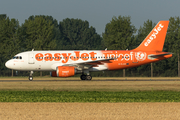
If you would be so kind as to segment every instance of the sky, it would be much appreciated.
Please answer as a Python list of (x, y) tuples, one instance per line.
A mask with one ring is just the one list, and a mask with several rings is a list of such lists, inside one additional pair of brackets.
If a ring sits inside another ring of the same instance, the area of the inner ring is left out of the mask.
[(63, 19), (70, 18), (86, 20), (88, 21), (90, 26), (93, 26), (98, 34), (102, 34), (105, 30), (105, 28), (106, 24), (110, 22), (113, 16), (118, 17), (119, 15), (124, 16), (130, 16), (131, 18), (132, 25), (134, 25), (138, 30), (140, 26), (143, 26), (143, 23), (149, 19), (156, 23), (161, 20), (169, 20), (170, 17), (173, 17), (180, 16), (180, 0), (1, 0), (0, 5), (0, 14), (7, 14), (8, 17), (17, 19), (18, 20), (20, 24), (24, 23), (25, 19), (27, 19), (32, 15), (48, 15), (59, 21), (62, 21)]

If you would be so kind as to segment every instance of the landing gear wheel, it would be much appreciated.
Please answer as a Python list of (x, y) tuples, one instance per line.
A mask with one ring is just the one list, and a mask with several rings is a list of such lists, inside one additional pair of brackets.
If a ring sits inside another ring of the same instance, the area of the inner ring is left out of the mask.
[(91, 75), (87, 75), (86, 78), (86, 80), (91, 80), (92, 78), (92, 76)]
[(31, 76), (29, 76), (29, 81), (32, 81), (33, 79), (33, 77)]
[(82, 75), (80, 76), (81, 80), (86, 80), (86, 75)]

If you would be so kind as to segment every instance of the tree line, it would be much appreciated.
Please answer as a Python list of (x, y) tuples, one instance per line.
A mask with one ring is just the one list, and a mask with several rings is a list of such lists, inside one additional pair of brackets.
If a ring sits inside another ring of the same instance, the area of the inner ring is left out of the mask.
[[(13, 18), (11, 19), (6, 15), (0, 15), (0, 72), (0, 76), (11, 76), (11, 70), (7, 69), (4, 65), (6, 61), (10, 59), (16, 54), (20, 52), (27, 51), (31, 51), (32, 49), (39, 50), (103, 50), (106, 48), (109, 50), (118, 50), (133, 49), (137, 47), (144, 39), (154, 27), (157, 24), (149, 20), (145, 21), (143, 25), (138, 29), (132, 24), (130, 16), (123, 16), (113, 17), (110, 22), (106, 24), (105, 30), (102, 34), (102, 36), (98, 34), (93, 26), (90, 26), (88, 21), (79, 19), (74, 19), (66, 18), (59, 22), (51, 16), (40, 15), (34, 16), (30, 16), (25, 22), (20, 25), (18, 20)], [(180, 17), (172, 17), (168, 19), (170, 21), (168, 29), (164, 46), (164, 51), (174, 53), (172, 58), (154, 63), (153, 64), (154, 76), (178, 76), (178, 57), (180, 46)], [(151, 65), (147, 64), (138, 67), (126, 69), (126, 76), (151, 76)], [(112, 71), (96, 72), (92, 73), (93, 76), (114, 76), (121, 77), (123, 74), (121, 69), (116, 71)], [(21, 75), (29, 75), (29, 73), (25, 72), (17, 72)], [(49, 74), (47, 72), (43, 72), (43, 75)], [(34, 75), (39, 75), (38, 71)]]

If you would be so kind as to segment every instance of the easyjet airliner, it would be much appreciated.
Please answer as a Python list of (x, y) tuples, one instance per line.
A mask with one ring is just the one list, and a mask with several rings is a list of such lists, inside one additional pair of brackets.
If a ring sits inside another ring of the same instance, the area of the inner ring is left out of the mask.
[(5, 63), (5, 66), (10, 69), (22, 71), (30, 71), (29, 80), (33, 80), (33, 71), (51, 71), (51, 77), (68, 77), (73, 76), (76, 74), (81, 74), (81, 80), (90, 80), (93, 78), (90, 74), (91, 71), (98, 71), (113, 70), (124, 69), (138, 66), (150, 63), (155, 62), (172, 57), (172, 53), (168, 52), (162, 52), (163, 48), (169, 21), (160, 21), (138, 47), (132, 50), (87, 50), (59, 51), (61, 50), (53, 51), (32, 51), (22, 52), (16, 55)]

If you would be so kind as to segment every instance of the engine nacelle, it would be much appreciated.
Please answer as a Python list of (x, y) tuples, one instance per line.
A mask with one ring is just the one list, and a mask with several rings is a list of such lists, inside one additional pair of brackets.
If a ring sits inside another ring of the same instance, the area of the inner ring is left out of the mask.
[(58, 66), (57, 68), (56, 66), (56, 71), (53, 71), (49, 74), (53, 77), (69, 77), (74, 76), (74, 75), (79, 73), (82, 74), (82, 70), (78, 70), (73, 66)]
[(68, 77), (76, 75), (75, 74), (75, 67), (71, 66), (58, 66), (56, 69), (56, 73), (58, 77)]
[(52, 77), (67, 77), (74, 76), (76, 72), (75, 67), (71, 66), (58, 66), (56, 69), (56, 71), (52, 71), (51, 74)]

